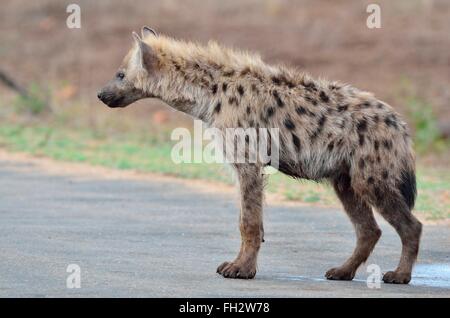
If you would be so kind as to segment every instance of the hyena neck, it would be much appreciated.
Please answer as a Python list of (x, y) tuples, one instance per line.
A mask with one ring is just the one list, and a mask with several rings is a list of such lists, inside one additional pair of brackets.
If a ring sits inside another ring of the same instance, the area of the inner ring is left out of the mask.
[[(211, 123), (215, 107), (221, 94), (227, 94), (237, 88), (232, 85), (250, 78), (258, 78), (261, 82), (266, 75), (270, 80), (270, 74), (277, 73), (278, 69), (264, 64), (258, 56), (225, 48), (211, 42), (205, 46), (175, 40), (162, 36), (151, 38), (146, 40), (158, 55), (161, 70), (160, 77), (151, 89), (155, 95), (174, 108), (206, 122)], [(227, 93), (227, 84), (229, 89)]]
[(190, 81), (180, 72), (165, 67), (159, 74), (156, 80), (153, 79), (147, 86), (147, 93), (148, 97), (155, 97), (160, 99), (173, 108), (189, 115), (195, 118), (203, 119), (207, 112), (209, 103), (208, 92), (201, 87)]

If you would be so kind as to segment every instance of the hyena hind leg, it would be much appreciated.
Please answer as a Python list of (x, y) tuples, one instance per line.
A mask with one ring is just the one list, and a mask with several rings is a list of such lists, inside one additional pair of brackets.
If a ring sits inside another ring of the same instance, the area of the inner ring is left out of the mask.
[(422, 224), (416, 219), (402, 196), (394, 191), (386, 191), (387, 193), (383, 194), (378, 201), (376, 207), (379, 212), (394, 228), (400, 237), (402, 244), (402, 251), (400, 261), (396, 270), (385, 273), (382, 280), (386, 283), (405, 284), (410, 283), (412, 269), (418, 255), (420, 239), (422, 230)]
[(381, 231), (378, 226), (373, 215), (372, 209), (352, 188), (349, 175), (342, 175), (333, 181), (333, 185), (336, 193), (343, 205), (346, 212), (353, 224), (356, 232), (357, 240), (357, 244), (352, 255), (347, 260), (343, 265), (331, 269), (326, 272), (325, 277), (331, 280), (351, 280), (354, 278), (356, 271), (361, 264), (366, 261), (376, 244), (381, 235)]

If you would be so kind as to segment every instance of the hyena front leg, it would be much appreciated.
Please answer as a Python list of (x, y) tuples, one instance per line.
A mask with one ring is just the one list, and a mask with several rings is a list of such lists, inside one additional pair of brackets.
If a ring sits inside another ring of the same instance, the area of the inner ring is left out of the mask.
[(339, 267), (333, 268), (326, 272), (325, 277), (331, 280), (351, 280), (354, 278), (356, 271), (361, 264), (366, 261), (381, 235), (381, 231), (378, 226), (375, 220), (372, 209), (361, 197), (356, 194), (351, 185), (350, 178), (348, 175), (344, 175), (333, 181), (335, 191), (342, 203), (346, 212), (353, 224), (357, 235), (357, 245), (352, 255), (344, 264)]
[(241, 200), (240, 229), (241, 235), (241, 246), (239, 254), (233, 262), (225, 262), (218, 267), (217, 272), (227, 278), (235, 278), (250, 279), (254, 277), (256, 273), (257, 257), (261, 242), (263, 239), (262, 213), (263, 197), (264, 179), (259, 166), (247, 164), (235, 165), (239, 181)]

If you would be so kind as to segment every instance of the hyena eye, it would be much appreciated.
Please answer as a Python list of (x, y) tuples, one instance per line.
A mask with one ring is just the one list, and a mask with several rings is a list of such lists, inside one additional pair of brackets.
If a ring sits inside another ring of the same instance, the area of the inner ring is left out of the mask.
[(122, 72), (118, 72), (116, 75), (117, 78), (121, 80), (125, 77), (125, 74)]

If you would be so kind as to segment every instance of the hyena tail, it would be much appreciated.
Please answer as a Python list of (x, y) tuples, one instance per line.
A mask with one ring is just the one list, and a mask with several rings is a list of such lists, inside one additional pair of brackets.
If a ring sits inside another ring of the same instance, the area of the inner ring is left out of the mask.
[(416, 180), (415, 171), (412, 169), (406, 169), (402, 171), (399, 186), (399, 190), (405, 202), (411, 211), (414, 207), (417, 194)]

